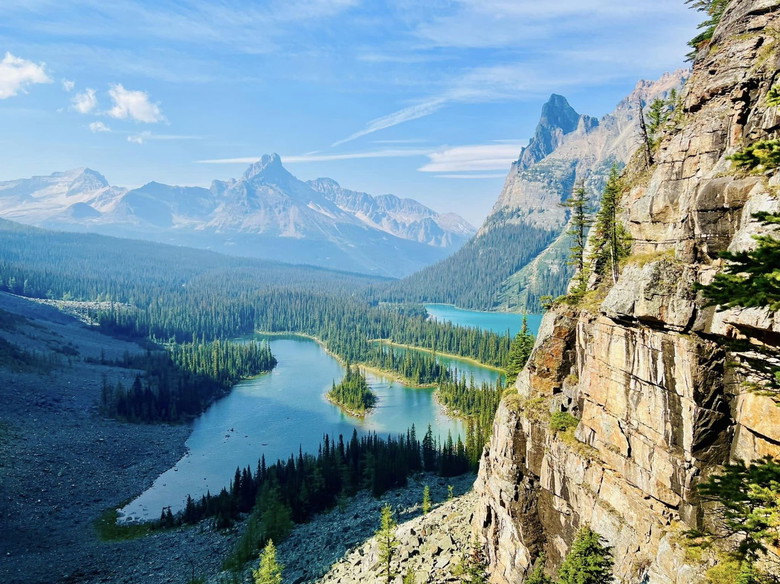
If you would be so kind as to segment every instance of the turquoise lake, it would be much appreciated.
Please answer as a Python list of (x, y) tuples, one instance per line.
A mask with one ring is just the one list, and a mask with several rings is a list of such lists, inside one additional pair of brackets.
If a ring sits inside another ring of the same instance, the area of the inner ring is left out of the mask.
[(126, 519), (159, 519), (162, 507), (171, 505), (173, 513), (183, 508), (188, 493), (196, 499), (208, 491), (215, 494), (228, 485), (236, 468), (249, 466), (254, 470), (262, 454), (269, 464), (298, 452), (299, 446), (306, 452), (316, 452), (324, 434), (351, 436), (353, 429), (363, 432), (376, 432), (382, 435), (404, 433), (414, 423), (421, 438), (430, 423), (435, 435), (445, 439), (448, 434), (465, 436), (464, 424), (447, 416), (434, 399), (433, 389), (410, 388), (373, 374), (366, 375), (379, 400), (376, 409), (362, 420), (347, 415), (323, 397), (334, 380), (338, 382), (343, 376), (343, 367), (316, 342), (300, 337), (270, 337), (270, 346), (279, 363), (272, 372), (237, 384), (229, 395), (214, 404), (194, 422), (192, 433), (186, 444), (188, 452), (175, 466), (161, 475), (148, 490), (120, 511)]
[[(435, 400), (433, 389), (412, 388), (373, 374), (366, 375), (379, 400), (376, 409), (363, 419), (348, 416), (324, 398), (333, 381), (339, 381), (344, 373), (344, 368), (315, 341), (293, 335), (288, 337), (257, 335), (268, 340), (279, 363), (272, 372), (237, 384), (229, 395), (215, 403), (193, 423), (193, 430), (186, 443), (187, 453), (175, 466), (159, 476), (150, 488), (120, 511), (126, 519), (158, 519), (163, 507), (170, 506), (174, 512), (183, 508), (187, 495), (198, 498), (208, 491), (215, 494), (228, 485), (237, 467), (255, 467), (261, 455), (269, 464), (298, 452), (299, 446), (305, 452), (316, 452), (324, 434), (351, 436), (352, 432), (376, 432), (383, 435), (405, 432), (413, 423), (421, 437), (430, 423), (434, 434), (444, 439), (448, 434), (466, 436), (462, 422), (447, 416)], [(444, 305), (427, 305), (432, 317), (460, 324), (514, 334), (520, 329), (521, 315), (467, 311)], [(439, 356), (438, 360), (467, 377), (473, 376), (476, 382), (493, 382), (501, 376), (499, 372), (457, 359)], [(535, 333), (541, 316), (529, 314), (529, 327)]]
[[(522, 326), (523, 315), (519, 313), (506, 313), (477, 311), (461, 309), (451, 305), (443, 304), (426, 304), (425, 308), (434, 320), (453, 323), (453, 324), (490, 330), (499, 334), (505, 334), (509, 332), (510, 336), (515, 336)], [(542, 318), (542, 314), (528, 314), (527, 317), (529, 330), (534, 334), (538, 331)]]

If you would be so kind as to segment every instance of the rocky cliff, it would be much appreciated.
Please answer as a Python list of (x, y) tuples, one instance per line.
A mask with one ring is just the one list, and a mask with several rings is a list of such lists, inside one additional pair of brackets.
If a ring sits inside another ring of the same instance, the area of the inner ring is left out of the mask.
[[(724, 339), (760, 333), (765, 343), (779, 345), (780, 317), (756, 308), (718, 312), (693, 291), (693, 283), (708, 283), (722, 264), (717, 252), (741, 250), (755, 244), (751, 236), (763, 229), (751, 216), (758, 211), (779, 211), (778, 174), (738, 175), (727, 157), (755, 140), (777, 137), (780, 127), (779, 109), (766, 106), (766, 95), (778, 76), (780, 5), (776, 0), (742, 0), (731, 2), (705, 54), (700, 56), (686, 88), (682, 115), (677, 128), (663, 139), (649, 172), (637, 162), (627, 173), (621, 220), (633, 236), (633, 249), (616, 285), (592, 291), (578, 306), (559, 306), (545, 315), (532, 358), (498, 411), (492, 439), (484, 455), (476, 488), (480, 497), (473, 524), (486, 545), (495, 583), (522, 582), (539, 553), (546, 552), (548, 570), (559, 565), (580, 526), (588, 524), (614, 546), (615, 574), (619, 582), (682, 583), (701, 581), (704, 568), (687, 556), (682, 532), (709, 519), (696, 495), (695, 484), (720, 464), (735, 459), (751, 460), (764, 455), (780, 456), (780, 410), (771, 397), (747, 390)], [(550, 412), (567, 410), (579, 420), (574, 429), (555, 433), (550, 427)]]

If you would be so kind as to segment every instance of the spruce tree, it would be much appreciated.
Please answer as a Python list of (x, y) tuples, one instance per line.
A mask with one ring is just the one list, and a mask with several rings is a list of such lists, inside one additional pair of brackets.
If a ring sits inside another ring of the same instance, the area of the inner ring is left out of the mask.
[(510, 346), (508, 361), (506, 369), (507, 375), (507, 384), (510, 385), (515, 381), (519, 373), (525, 365), (533, 349), (535, 338), (529, 331), (526, 316), (524, 316), (521, 329), (515, 337)]
[(252, 571), (255, 584), (282, 584), (282, 574), (283, 566), (278, 563), (276, 559), (276, 549), (272, 540), (269, 540), (260, 555), (260, 561), (258, 569)]
[(613, 564), (611, 548), (601, 543), (601, 536), (586, 526), (579, 530), (570, 550), (558, 571), (559, 584), (608, 584), (613, 582), (612, 570)]
[(613, 166), (603, 193), (599, 210), (596, 217), (594, 226), (595, 232), (592, 241), (592, 258), (596, 273), (602, 276), (611, 276), (613, 284), (617, 282), (619, 262), (628, 255), (630, 248), (630, 238), (624, 227), (619, 222), (617, 216), (618, 207), (623, 187), (617, 166)]
[(475, 536), (470, 545), (469, 550), (461, 562), (460, 567), (461, 577), (461, 581), (467, 584), (488, 584), (487, 566), (482, 549)]
[(534, 568), (525, 581), (525, 584), (555, 584), (552, 578), (547, 575), (544, 571), (545, 559), (545, 555), (541, 554), (537, 560)]
[(580, 295), (586, 291), (589, 273), (586, 269), (586, 256), (587, 234), (593, 222), (585, 188), (580, 184), (574, 191), (571, 197), (560, 205), (570, 209), (571, 216), (569, 222), (569, 228), (566, 234), (572, 238), (572, 244), (570, 248), (570, 265), (576, 266), (577, 272), (575, 277), (576, 285), (573, 291), (574, 295)]
[(379, 549), (380, 576), (383, 577), (386, 584), (390, 584), (397, 575), (396, 571), (393, 569), (392, 562), (399, 543), (395, 534), (397, 524), (393, 516), (393, 511), (389, 504), (385, 504), (381, 510), (380, 523), (380, 527), (376, 533)]
[(430, 494), (430, 489), (428, 485), (425, 485), (423, 491), (422, 510), (423, 514), (427, 514), (431, 510), (432, 504)]

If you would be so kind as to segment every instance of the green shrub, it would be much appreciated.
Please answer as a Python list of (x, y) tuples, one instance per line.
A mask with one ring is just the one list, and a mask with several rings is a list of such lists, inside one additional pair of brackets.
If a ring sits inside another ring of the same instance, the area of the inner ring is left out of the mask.
[(577, 426), (580, 420), (568, 412), (556, 412), (551, 415), (550, 422), (550, 429), (556, 432), (564, 432)]

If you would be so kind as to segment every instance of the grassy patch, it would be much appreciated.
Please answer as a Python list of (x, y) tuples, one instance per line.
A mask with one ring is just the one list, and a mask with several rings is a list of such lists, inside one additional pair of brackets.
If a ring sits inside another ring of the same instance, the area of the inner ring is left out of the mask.
[(579, 421), (578, 419), (568, 412), (554, 412), (550, 417), (550, 428), (555, 432), (565, 432), (569, 430), (573, 430), (578, 425)]
[(101, 540), (106, 541), (119, 541), (135, 539), (148, 535), (154, 531), (154, 525), (147, 523), (141, 523), (117, 524), (119, 514), (117, 508), (111, 508), (104, 511), (94, 522), (94, 526)]
[(633, 253), (624, 259), (624, 265), (636, 265), (643, 268), (647, 264), (663, 260), (674, 261), (675, 259), (675, 252), (671, 249), (667, 250), (637, 253)]

